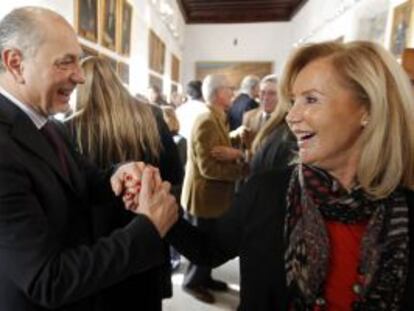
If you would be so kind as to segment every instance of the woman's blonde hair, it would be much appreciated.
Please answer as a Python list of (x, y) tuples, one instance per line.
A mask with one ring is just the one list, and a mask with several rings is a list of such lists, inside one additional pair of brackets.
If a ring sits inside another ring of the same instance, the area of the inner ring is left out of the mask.
[(162, 108), (163, 118), (167, 125), (169, 129), (172, 134), (176, 134), (178, 133), (180, 128), (179, 121), (176, 115), (174, 108), (169, 106), (163, 106), (162, 105), (161, 110)]
[(157, 161), (159, 157), (161, 148), (160, 137), (155, 118), (149, 105), (140, 102), (131, 95), (112, 68), (108, 61), (99, 57), (88, 57), (81, 63), (85, 76), (85, 83), (79, 86), (77, 92), (77, 101), (75, 113), (70, 119), (76, 136), (76, 140), (81, 152), (100, 167), (107, 167), (114, 163), (132, 160), (138, 160)]
[(348, 43), (328, 42), (306, 45), (295, 51), (288, 61), (283, 74), (279, 87), (280, 102), (290, 105), (293, 84), (299, 72), (308, 64), (316, 59), (327, 58), (332, 62), (333, 67), (337, 74), (354, 93), (358, 101), (366, 106), (369, 116), (368, 123), (361, 135), (362, 143), (362, 151), (357, 170), (357, 179), (366, 192), (377, 198), (381, 198), (388, 195), (399, 186), (414, 189), (414, 102), (408, 77), (390, 53), (379, 45), (371, 42), (356, 41)]

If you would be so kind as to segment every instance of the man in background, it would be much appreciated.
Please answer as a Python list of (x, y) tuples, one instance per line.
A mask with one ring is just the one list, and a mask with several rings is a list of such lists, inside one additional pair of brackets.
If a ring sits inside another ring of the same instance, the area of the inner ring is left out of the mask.
[(243, 117), (243, 124), (249, 131), (248, 141), (246, 144), (249, 150), (251, 143), (254, 139), (256, 135), (259, 131), (269, 119), (276, 106), (278, 101), (277, 92), (277, 79), (276, 75), (268, 75), (263, 78), (260, 83), (260, 90), (259, 94), (260, 102), (260, 106), (245, 113)]
[(208, 111), (207, 107), (203, 100), (202, 92), (201, 90), (202, 82), (198, 80), (191, 80), (186, 86), (186, 92), (188, 99), (184, 104), (180, 106), (176, 109), (176, 113), (179, 123), (180, 128), (179, 133), (181, 135), (189, 142), (194, 123), (198, 116)]
[[(235, 181), (243, 177), (246, 168), (244, 164), (238, 161), (227, 162), (223, 161), (218, 161), (213, 157), (212, 150), (217, 146), (231, 147), (226, 114), (231, 105), (231, 100), (233, 92), (226, 77), (219, 75), (209, 75), (204, 80), (202, 86), (202, 92), (206, 102), (207, 111), (199, 116), (195, 122), (188, 147), (189, 149), (186, 170), (181, 198), (181, 204), (186, 209), (191, 222), (205, 232), (212, 230), (216, 221), (230, 206), (234, 193)], [(211, 272), (211, 267), (199, 266), (190, 263), (184, 279), (184, 289), (196, 298), (207, 303), (215, 303), (215, 298), (209, 290), (225, 291), (228, 287), (226, 283), (212, 279)]]
[(231, 108), (228, 113), (228, 118), (231, 131), (238, 129), (242, 124), (243, 117), (244, 113), (259, 106), (255, 99), (258, 97), (260, 79), (256, 76), (252, 75), (247, 75), (249, 76), (244, 77), (241, 83), (240, 88), (240, 93), (234, 100)]

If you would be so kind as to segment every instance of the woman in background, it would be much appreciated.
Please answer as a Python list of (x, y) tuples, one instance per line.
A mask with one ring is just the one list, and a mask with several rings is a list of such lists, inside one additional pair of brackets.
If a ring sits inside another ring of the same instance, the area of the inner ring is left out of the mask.
[[(164, 144), (174, 144), (170, 136), (164, 133), (160, 133), (160, 129), (155, 118), (150, 105), (140, 102), (130, 94), (106, 60), (98, 57), (88, 57), (81, 63), (85, 76), (85, 83), (79, 86), (76, 109), (73, 116), (69, 118), (68, 123), (80, 152), (101, 168), (106, 168), (121, 162), (137, 160), (158, 166), (165, 153)], [(162, 298), (171, 296), (171, 287), (169, 258), (167, 254), (165, 264), (149, 271), (129, 278), (120, 283), (109, 288), (99, 297), (108, 310), (162, 310)], [(94, 209), (93, 222), (94, 233), (98, 236), (108, 234), (130, 221), (132, 216), (130, 212), (119, 206), (109, 206), (105, 209)], [(168, 166), (161, 170), (164, 179), (169, 180), (173, 184), (177, 182), (169, 177)], [(166, 244), (166, 255), (169, 249)]]

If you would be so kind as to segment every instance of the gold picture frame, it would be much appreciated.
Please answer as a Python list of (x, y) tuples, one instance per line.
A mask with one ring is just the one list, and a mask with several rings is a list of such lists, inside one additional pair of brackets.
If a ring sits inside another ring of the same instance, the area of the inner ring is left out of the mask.
[(118, 30), (119, 26), (117, 25), (119, 22), (119, 0), (101, 0), (100, 13), (99, 41), (101, 45), (111, 50), (115, 51), (118, 38)]
[(133, 7), (128, 1), (124, 0), (120, 0), (120, 15), (119, 32), (120, 30), (119, 36), (118, 51), (121, 55), (128, 56), (130, 55), (131, 47), (131, 35), (132, 31), (133, 13)]
[(397, 6), (393, 9), (392, 26), (391, 30), (390, 45), (389, 47), (391, 52), (399, 59), (407, 46), (411, 33), (412, 7), (412, 0), (409, 0)]
[(118, 74), (120, 78), (125, 84), (129, 85), (129, 65), (126, 63), (122, 62), (118, 62)]
[(76, 30), (79, 35), (80, 36), (90, 41), (97, 42), (98, 34), (98, 0), (74, 0), (75, 22)]

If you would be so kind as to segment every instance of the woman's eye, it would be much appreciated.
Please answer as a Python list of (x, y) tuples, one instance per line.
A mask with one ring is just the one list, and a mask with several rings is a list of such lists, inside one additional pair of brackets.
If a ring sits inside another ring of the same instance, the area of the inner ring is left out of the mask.
[(317, 98), (312, 96), (307, 96), (306, 99), (306, 103), (307, 103), (311, 104), (316, 102), (317, 100)]

